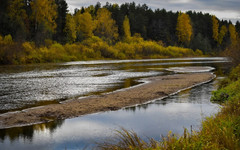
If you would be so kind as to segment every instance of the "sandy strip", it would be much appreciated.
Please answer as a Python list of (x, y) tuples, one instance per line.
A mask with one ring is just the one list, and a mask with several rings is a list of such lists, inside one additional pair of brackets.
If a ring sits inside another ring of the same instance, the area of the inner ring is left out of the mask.
[(24, 126), (28, 125), (52, 121), (56, 119), (63, 119), (75, 117), (87, 114), (105, 111), (113, 110), (117, 110), (124, 107), (139, 104), (145, 103), (151, 100), (165, 97), (180, 90), (212, 80), (215, 76), (211, 73), (193, 73), (189, 74), (179, 74), (164, 76), (153, 77), (146, 79), (148, 82), (135, 87), (106, 94), (95, 96), (91, 96), (81, 99), (68, 101), (64, 103), (60, 104), (53, 104), (45, 106), (28, 109), (21, 111), (14, 112), (2, 114), (0, 116), (0, 129), (20, 126)]

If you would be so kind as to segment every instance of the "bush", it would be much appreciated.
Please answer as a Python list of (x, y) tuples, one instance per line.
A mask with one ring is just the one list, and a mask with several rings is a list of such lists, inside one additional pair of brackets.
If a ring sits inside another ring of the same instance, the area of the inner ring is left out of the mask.
[(12, 43), (13, 42), (12, 37), (10, 34), (5, 36), (3, 41), (6, 43)]
[(225, 101), (230, 100), (238, 94), (240, 90), (240, 65), (237, 66), (237, 67), (232, 70), (227, 78), (223, 79), (220, 83), (219, 89), (217, 91), (213, 92), (213, 96), (211, 100), (214, 101), (224, 102)]

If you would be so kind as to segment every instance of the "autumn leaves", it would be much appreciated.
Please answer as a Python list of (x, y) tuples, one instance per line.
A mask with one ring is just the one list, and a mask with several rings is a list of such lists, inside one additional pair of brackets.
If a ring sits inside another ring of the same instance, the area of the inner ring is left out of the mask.
[(190, 18), (188, 14), (183, 13), (179, 13), (179, 15), (177, 21), (176, 32), (179, 42), (187, 45), (190, 43), (192, 35), (192, 27)]
[(65, 31), (67, 35), (67, 40), (68, 42), (81, 41), (95, 35), (107, 41), (114, 41), (118, 39), (118, 28), (116, 24), (115, 20), (112, 19), (111, 14), (108, 10), (104, 8), (100, 8), (97, 12), (97, 15), (93, 17), (92, 16), (87, 10), (83, 13), (80, 12), (82, 11), (78, 11), (75, 15), (68, 14), (67, 17), (66, 26)]

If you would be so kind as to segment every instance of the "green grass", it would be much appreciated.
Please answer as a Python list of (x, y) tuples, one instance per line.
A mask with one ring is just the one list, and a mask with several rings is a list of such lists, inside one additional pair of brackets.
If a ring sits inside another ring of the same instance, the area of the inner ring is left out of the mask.
[[(97, 148), (104, 150), (140, 150), (144, 149), (151, 150), (200, 150), (204, 149), (209, 150), (240, 150), (240, 87), (239, 89), (240, 82), (240, 65), (230, 73), (229, 78), (223, 79), (226, 80), (220, 84), (224, 83), (214, 94), (212, 100), (221, 101), (222, 105), (221, 111), (217, 114), (213, 116), (207, 118), (202, 122), (202, 126), (198, 132), (188, 132), (185, 128), (183, 136), (177, 136), (169, 132), (168, 136), (163, 137), (161, 141), (157, 141), (150, 138), (148, 142), (142, 140), (135, 132), (124, 129), (117, 131), (117, 137), (111, 141), (103, 143), (98, 144)], [(223, 98), (224, 93), (229, 96)], [(226, 85), (226, 81), (228, 81)]]

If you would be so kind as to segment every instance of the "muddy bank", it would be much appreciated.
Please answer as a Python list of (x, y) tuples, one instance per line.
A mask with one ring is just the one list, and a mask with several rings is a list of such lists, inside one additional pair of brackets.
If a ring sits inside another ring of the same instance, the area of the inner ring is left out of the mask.
[(8, 113), (0, 115), (0, 128), (6, 128), (20, 126), (45, 122), (48, 122), (57, 119), (63, 119), (75, 117), (82, 115), (103, 111), (116, 110), (126, 106), (129, 106), (137, 104), (144, 103), (151, 100), (164, 97), (176, 92), (182, 89), (190, 87), (206, 81), (212, 80), (215, 76), (211, 73), (192, 73), (190, 74), (177, 74), (173, 75), (148, 78), (146, 83), (139, 86), (132, 88), (102, 95), (96, 96), (92, 96), (81, 99), (68, 101), (64, 103), (60, 104), (54, 104), (25, 110), (16, 112)]

